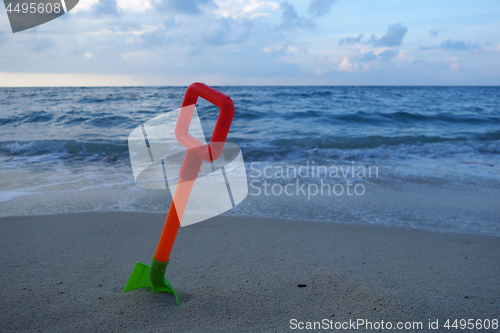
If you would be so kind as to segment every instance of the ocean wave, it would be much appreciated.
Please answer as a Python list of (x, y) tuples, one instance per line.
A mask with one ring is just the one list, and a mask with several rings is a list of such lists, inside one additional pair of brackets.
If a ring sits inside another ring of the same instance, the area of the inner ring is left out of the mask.
[(91, 156), (104, 158), (108, 156), (108, 159), (115, 160), (124, 158), (128, 158), (128, 147), (126, 141), (106, 142), (84, 142), (76, 140), (52, 140), (48, 141), (40, 141), (18, 142), (19, 141), (4, 142), (0, 144), (0, 154), (6, 157), (18, 157), (48, 155), (52, 155), (57, 154), (58, 158), (63, 159), (78, 159), (87, 158)]
[(415, 145), (403, 144), (395, 146), (384, 146), (369, 148), (361, 148), (345, 150), (346, 149), (324, 148), (313, 149), (313, 152), (320, 156), (339, 158), (344, 159), (364, 159), (368, 158), (385, 159), (407, 159), (415, 157), (438, 158), (445, 158), (463, 155), (469, 156), (487, 154), (500, 154), (500, 141), (489, 141), (485, 142), (477, 141), (464, 141), (456, 142), (448, 141), (446, 142), (441, 142), (427, 143), (419, 145)]
[[(451, 138), (420, 136), (406, 136), (392, 137), (376, 136), (355, 138), (337, 137), (333, 136), (320, 138), (294, 138), (271, 140), (260, 140), (232, 139), (228, 140), (241, 146), (246, 161), (264, 161), (318, 159), (364, 159), (368, 158), (389, 159), (406, 159), (414, 157), (426, 157), (430, 158), (449, 157), (464, 155), (500, 155), (500, 132), (492, 132), (487, 134), (473, 135), (469, 138)], [(9, 158), (49, 155), (65, 160), (100, 159), (110, 161), (128, 161), (128, 146), (126, 140), (98, 141), (63, 140), (38, 140), (34, 141), (12, 141), (0, 143), (0, 155)]]
[(298, 91), (296, 92), (277, 92), (272, 95), (273, 97), (282, 98), (287, 97), (285, 98), (295, 97), (300, 98), (316, 97), (321, 97), (330, 96), (334, 94), (330, 91), (313, 91), (308, 93), (306, 92)]
[(112, 127), (126, 127), (137, 122), (133, 117), (121, 115), (117, 115), (109, 112), (90, 112), (73, 110), (56, 116), (55, 114), (43, 111), (31, 112), (4, 118), (0, 118), (0, 126), (6, 126), (14, 127), (28, 125), (37, 125), (39, 124), (57, 126), (73, 126), (82, 125), (88, 128), (94, 128), (98, 131), (103, 127), (109, 128)]
[(496, 124), (500, 123), (500, 116), (490, 115), (473, 116), (475, 115), (444, 113), (432, 114), (414, 113), (405, 111), (387, 112), (370, 112), (360, 111), (349, 113), (334, 114), (317, 109), (305, 110), (298, 112), (291, 112), (285, 115), (289, 119), (308, 119), (309, 121), (320, 122), (320, 123), (327, 122), (334, 124), (338, 123), (378, 125), (385, 126), (396, 126), (400, 124), (412, 124), (416, 125), (423, 124), (431, 124), (442, 125), (448, 123), (452, 125), (456, 124), (473, 125), (479, 125)]
[(86, 122), (89, 125), (97, 127), (104, 127), (119, 126), (126, 123), (129, 123), (131, 119), (128, 117), (122, 116), (118, 116), (114, 115), (116, 116), (110, 116), (94, 118)]
[[(476, 136), (475, 140), (465, 139), (449, 139), (437, 137), (398, 137), (340, 138), (318, 139), (285, 139), (268, 142), (256, 141), (249, 143), (242, 141), (238, 143), (242, 148), (245, 159), (249, 161), (266, 161), (319, 159), (392, 159), (397, 160), (426, 157), (424, 158), (457, 157), (461, 155), (494, 156), (500, 154), (500, 140), (494, 140), (488, 139), (480, 140), (481, 136)], [(490, 135), (500, 137), (500, 133), (494, 133)]]
[(438, 136), (414, 135), (388, 136), (377, 135), (357, 137), (336, 136), (330, 135), (313, 137), (309, 136), (301, 136), (294, 138), (282, 138), (268, 141), (274, 146), (290, 146), (306, 148), (334, 148), (343, 149), (372, 148), (382, 146), (395, 146), (404, 144), (409, 145), (419, 145), (427, 143), (452, 142), (462, 142), (467, 140), (478, 141), (500, 140), (500, 131), (489, 132), (476, 134), (470, 133), (471, 134), (464, 133), (459, 136), (452, 136), (448, 137)]
[(0, 125), (10, 125), (15, 126), (20, 124), (35, 123), (46, 123), (52, 121), (54, 117), (52, 114), (44, 111), (38, 111), (36, 112), (32, 112), (14, 116), (6, 118), (0, 118)]
[[(318, 156), (328, 158), (351, 156), (409, 158), (428, 154), (432, 156), (466, 154), (498, 154), (500, 112), (497, 88), (434, 87), (221, 87), (233, 100), (236, 110), (228, 139), (240, 145), (247, 159), (256, 160), (306, 158)], [(128, 156), (127, 137), (131, 130), (157, 115), (174, 109), (181, 104), (186, 87), (141, 88), (110, 88), (46, 88), (0, 89), (0, 99), (13, 102), (3, 107), (0, 122), (0, 154), (4, 157), (55, 155), (63, 159), (99, 158), (124, 159)], [(209, 139), (220, 109), (200, 98), (198, 111), (205, 133)], [(48, 99), (59, 99), (60, 103), (44, 103)]]

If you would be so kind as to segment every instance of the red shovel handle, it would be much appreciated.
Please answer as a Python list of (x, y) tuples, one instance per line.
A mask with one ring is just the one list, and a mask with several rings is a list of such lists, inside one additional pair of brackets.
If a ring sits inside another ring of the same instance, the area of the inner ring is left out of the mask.
[[(182, 104), (175, 130), (176, 140), (189, 150), (193, 150), (199, 157), (207, 161), (212, 161), (218, 159), (222, 151), (223, 144), (226, 140), (234, 115), (234, 105), (230, 97), (202, 83), (197, 82), (192, 84), (187, 88)], [(200, 148), (207, 147), (188, 133), (189, 126), (191, 121), (193, 109), (199, 96), (206, 100), (219, 107), (220, 110), (208, 148), (208, 156), (206, 150)]]

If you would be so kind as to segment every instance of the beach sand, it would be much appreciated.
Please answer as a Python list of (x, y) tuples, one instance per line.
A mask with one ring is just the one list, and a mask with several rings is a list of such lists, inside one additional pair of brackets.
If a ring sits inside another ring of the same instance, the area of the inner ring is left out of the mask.
[(113, 331), (154, 332), (290, 332), (290, 319), (307, 322), (327, 319), (339, 322), (360, 319), (376, 322), (421, 321), (426, 332), (428, 320), (465, 319), (491, 319), (500, 317), (500, 237), (428, 232), (419, 230), (368, 225), (349, 225), (237, 217), (220, 217), (180, 229), (167, 272), (167, 277), (179, 295), (180, 303), (177, 307), (172, 294), (153, 294), (147, 289), (123, 291), (136, 260), (149, 264), (163, 226), (164, 214), (117, 213), (81, 213), (25, 217), (5, 217), (0, 219), (0, 284), (0, 331), (51, 332)]

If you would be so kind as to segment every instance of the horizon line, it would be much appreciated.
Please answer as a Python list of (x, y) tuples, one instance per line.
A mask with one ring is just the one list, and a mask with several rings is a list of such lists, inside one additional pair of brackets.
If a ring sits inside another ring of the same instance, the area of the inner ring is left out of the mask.
[[(413, 85), (409, 84), (362, 84), (358, 85), (348, 84), (342, 84), (326, 85), (322, 84), (314, 85), (316, 84), (302, 85), (272, 85), (268, 84), (258, 85), (215, 84), (214, 84), (213, 87), (500, 87), (500, 84), (463, 85), (457, 84), (458, 85), (444, 84), (417, 84)], [(52, 86), (0, 86), (0, 89), (30, 88), (156, 88), (171, 87), (175, 88), (188, 87), (188, 85), (76, 85), (74, 86), (58, 85)]]

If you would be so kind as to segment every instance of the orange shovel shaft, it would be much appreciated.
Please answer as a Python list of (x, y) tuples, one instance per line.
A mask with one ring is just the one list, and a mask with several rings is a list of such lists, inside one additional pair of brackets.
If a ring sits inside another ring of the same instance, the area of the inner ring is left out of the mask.
[[(202, 83), (195, 83), (190, 85), (186, 91), (175, 129), (175, 134), (177, 141), (187, 148), (186, 154), (180, 169), (179, 178), (173, 198), (160, 238), (154, 257), (158, 262), (167, 262), (169, 258), (194, 182), (198, 175), (203, 159), (211, 162), (219, 157), (222, 151), (223, 144), (226, 140), (227, 136), (234, 114), (234, 105), (230, 98), (226, 95)], [(208, 147), (187, 133), (198, 97), (203, 98), (220, 108), (220, 112)]]
[(180, 177), (171, 203), (160, 238), (154, 257), (158, 262), (167, 262), (169, 259), (182, 218), (194, 183), (194, 179), (187, 181), (181, 178)]

